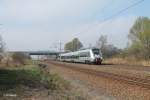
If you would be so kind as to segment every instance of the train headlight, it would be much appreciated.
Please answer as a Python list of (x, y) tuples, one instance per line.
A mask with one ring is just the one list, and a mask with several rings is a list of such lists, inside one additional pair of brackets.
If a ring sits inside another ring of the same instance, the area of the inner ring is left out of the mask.
[(101, 60), (103, 60), (103, 57), (100, 57)]

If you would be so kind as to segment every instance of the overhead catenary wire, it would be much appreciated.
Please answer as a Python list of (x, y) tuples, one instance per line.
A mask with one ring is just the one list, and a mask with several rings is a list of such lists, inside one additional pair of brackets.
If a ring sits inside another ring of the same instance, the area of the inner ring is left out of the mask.
[(123, 9), (122, 9), (116, 13), (108, 17), (101, 21), (103, 22), (113, 18), (113, 17), (117, 16), (122, 13), (131, 8), (143, 2), (145, 0), (140, 0), (136, 2)]
[[(98, 25), (99, 25), (105, 22), (110, 20), (124, 12), (131, 8), (132, 8), (143, 2), (145, 0), (138, 0), (138, 1), (132, 4), (127, 7), (120, 10), (112, 15), (105, 18), (98, 23)], [(89, 31), (91, 28), (91, 26), (88, 26), (87, 29), (86, 29), (82, 32), (77, 32), (81, 34), (82, 34)], [(94, 28), (97, 24), (93, 26)]]
[(111, 0), (109, 3), (102, 8), (101, 8), (100, 12), (102, 13), (106, 10), (105, 9), (110, 7), (114, 1), (115, 0)]

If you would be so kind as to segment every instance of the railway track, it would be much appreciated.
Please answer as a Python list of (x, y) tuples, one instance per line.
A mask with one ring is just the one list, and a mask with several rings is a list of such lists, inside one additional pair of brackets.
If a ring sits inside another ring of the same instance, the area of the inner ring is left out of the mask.
[(141, 87), (150, 89), (150, 80), (138, 78), (136, 77), (130, 77), (122, 75), (111, 73), (101, 71), (97, 71), (92, 69), (81, 68), (74, 65), (65, 64), (53, 61), (49, 61), (51, 62), (47, 62), (56, 66), (60, 66), (66, 68), (68, 68), (72, 70), (88, 74), (88, 75), (92, 75), (96, 76), (103, 77), (111, 79), (116, 80), (130, 84), (139, 86)]

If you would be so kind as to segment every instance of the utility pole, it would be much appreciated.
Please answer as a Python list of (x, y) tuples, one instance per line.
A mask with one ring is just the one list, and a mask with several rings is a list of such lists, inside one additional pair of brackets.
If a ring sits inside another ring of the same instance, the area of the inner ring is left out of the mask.
[(61, 53), (62, 44), (61, 40), (59, 43), (59, 50)]
[(73, 46), (72, 51), (75, 51), (75, 48), (74, 41), (72, 42)]
[(64, 44), (60, 41), (61, 42), (57, 42), (53, 43), (53, 47), (60, 52), (62, 51), (62, 44)]

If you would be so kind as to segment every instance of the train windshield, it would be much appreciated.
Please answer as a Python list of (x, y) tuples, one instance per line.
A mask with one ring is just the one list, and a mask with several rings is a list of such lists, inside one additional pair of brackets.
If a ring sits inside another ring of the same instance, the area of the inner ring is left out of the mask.
[(92, 49), (93, 53), (96, 55), (100, 55), (100, 50), (98, 49)]

